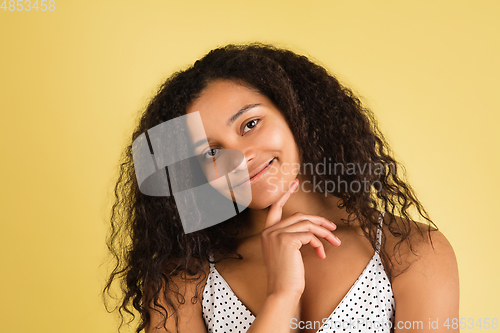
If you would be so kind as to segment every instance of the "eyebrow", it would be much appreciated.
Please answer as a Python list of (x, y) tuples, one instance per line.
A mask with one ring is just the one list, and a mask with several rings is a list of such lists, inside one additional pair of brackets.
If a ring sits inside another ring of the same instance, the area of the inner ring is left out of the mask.
[(259, 103), (255, 104), (249, 104), (245, 106), (238, 111), (231, 117), (227, 123), (227, 126), (229, 126), (233, 124), (241, 115), (253, 108), (262, 105)]
[[(238, 118), (246, 112), (256, 107), (261, 105), (261, 103), (257, 103), (255, 104), (250, 104), (246, 105), (239, 110), (228, 120), (227, 125), (227, 126), (231, 126)], [(201, 145), (206, 142), (211, 141), (210, 137), (205, 139), (200, 140), (194, 144), (194, 148), (196, 149), (197, 148)]]

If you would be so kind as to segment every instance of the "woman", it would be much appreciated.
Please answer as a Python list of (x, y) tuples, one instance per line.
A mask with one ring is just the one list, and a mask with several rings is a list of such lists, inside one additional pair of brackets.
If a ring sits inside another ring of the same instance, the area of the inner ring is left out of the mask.
[[(121, 277), (124, 295), (119, 308), (131, 314), (135, 308), (142, 316), (136, 331), (157, 332), (308, 332), (417, 330), (436, 332), (437, 328), (458, 331), (451, 323), (458, 315), (458, 271), (453, 249), (431, 220), (410, 186), (397, 172), (401, 167), (393, 158), (390, 149), (376, 125), (374, 117), (346, 87), (324, 69), (303, 56), (268, 45), (253, 43), (246, 45), (229, 45), (213, 50), (186, 70), (176, 73), (163, 84), (144, 112), (123, 157), (112, 217), (112, 232), (106, 242), (118, 262), (104, 290), (108, 291), (113, 281)], [(186, 234), (173, 196), (153, 197), (140, 192), (134, 168), (132, 143), (143, 133), (160, 124), (185, 115), (195, 115), (201, 119), (207, 140), (195, 152), (216, 162), (217, 155), (228, 149), (241, 152), (250, 178), (245, 185), (251, 192), (251, 201), (245, 210), (221, 223)], [(442, 327), (447, 319), (450, 326)]]

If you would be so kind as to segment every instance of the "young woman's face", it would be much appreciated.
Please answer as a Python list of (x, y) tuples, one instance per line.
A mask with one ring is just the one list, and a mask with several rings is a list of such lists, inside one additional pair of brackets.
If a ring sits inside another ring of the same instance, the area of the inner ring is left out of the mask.
[[(198, 111), (204, 128), (208, 144), (203, 144), (195, 149), (195, 154), (202, 154), (210, 159), (220, 153), (220, 149), (232, 149), (241, 152), (244, 156), (250, 182), (239, 186), (247, 186), (251, 188), (252, 200), (248, 207), (255, 209), (263, 209), (274, 203), (289, 187), (299, 172), (299, 150), (292, 133), (284, 117), (274, 104), (265, 96), (252, 89), (228, 80), (220, 80), (211, 83), (193, 103), (187, 109), (187, 114)], [(200, 133), (192, 133), (195, 142), (200, 139)]]

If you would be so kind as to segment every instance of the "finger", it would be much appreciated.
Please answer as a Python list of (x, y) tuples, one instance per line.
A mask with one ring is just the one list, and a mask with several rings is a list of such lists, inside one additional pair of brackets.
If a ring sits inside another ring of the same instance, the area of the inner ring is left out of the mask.
[(308, 220), (303, 220), (283, 229), (283, 231), (290, 232), (303, 232), (308, 231), (313, 232), (315, 236), (324, 238), (331, 244), (334, 246), (339, 246), (341, 243), (340, 239), (329, 230), (323, 227), (313, 223)]
[(291, 233), (286, 233), (289, 237), (293, 238), (298, 250), (304, 245), (308, 244), (314, 248), (316, 253), (318, 257), (322, 259), (326, 258), (326, 255), (323, 244), (315, 235), (309, 232), (295, 232)]
[(280, 227), (283, 228), (289, 225), (299, 222), (303, 220), (307, 220), (311, 222), (324, 227), (330, 230), (336, 230), (337, 226), (331, 221), (323, 217), (315, 215), (303, 214), (294, 214), (287, 218), (276, 223), (275, 222), (276, 227)]
[(283, 196), (270, 206), (266, 220), (265, 229), (275, 224), (281, 220), (282, 214), (282, 208), (285, 204), (293, 192), (297, 188), (299, 180), (295, 179), (291, 185), (289, 189)]

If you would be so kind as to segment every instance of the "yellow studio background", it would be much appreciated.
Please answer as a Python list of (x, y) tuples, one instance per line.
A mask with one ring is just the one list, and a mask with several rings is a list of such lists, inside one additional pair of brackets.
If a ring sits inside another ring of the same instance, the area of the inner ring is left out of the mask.
[[(498, 217), (500, 179), (499, 130), (500, 42), (500, 1), (403, 1), (399, 0), (357, 1), (94, 1), (55, 1), (55, 11), (13, 11), (0, 9), (1, 206), (0, 259), (0, 331), (5, 332), (116, 332), (118, 317), (105, 312), (100, 296), (107, 270), (105, 240), (119, 155), (134, 126), (135, 114), (144, 107), (160, 82), (176, 70), (184, 68), (213, 48), (231, 42), (263, 41), (275, 44), (309, 56), (329, 69), (359, 94), (376, 115), (399, 160), (406, 166), (408, 178), (433, 219), (454, 247), (459, 264), (461, 296), (460, 318), (500, 318), (499, 221)], [(476, 327), (465, 331), (481, 331)]]

